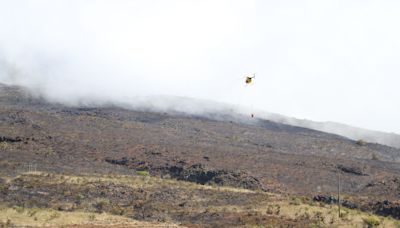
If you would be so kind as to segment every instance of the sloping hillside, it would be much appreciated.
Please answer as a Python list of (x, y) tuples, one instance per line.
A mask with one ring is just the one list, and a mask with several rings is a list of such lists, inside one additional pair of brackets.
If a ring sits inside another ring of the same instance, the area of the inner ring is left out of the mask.
[[(6, 179), (27, 171), (37, 171), (67, 175), (79, 175), (83, 173), (90, 175), (131, 175), (140, 173), (153, 176), (216, 186), (226, 186), (262, 192), (303, 196), (332, 204), (336, 199), (326, 200), (336, 194), (338, 173), (341, 177), (341, 189), (346, 199), (347, 206), (386, 215), (396, 216), (400, 191), (400, 150), (386, 146), (354, 141), (340, 136), (264, 120), (248, 118), (245, 122), (233, 122), (230, 118), (219, 120), (190, 115), (134, 111), (116, 107), (68, 107), (56, 104), (50, 104), (40, 99), (31, 97), (20, 88), (2, 86), (0, 93), (0, 174)], [(17, 205), (25, 205), (23, 197)], [(16, 200), (6, 201), (11, 205), (15, 204)], [(199, 221), (210, 218), (198, 217)], [(25, 192), (18, 192), (22, 198)], [(174, 223), (180, 219), (173, 218)], [(31, 207), (38, 204), (27, 205)]]
[(178, 181), (149, 177), (143, 174), (130, 176), (112, 175), (57, 175), (49, 173), (30, 172), (7, 180), (7, 184), (2, 188), (0, 204), (0, 225), (40, 227), (46, 226), (73, 227), (236, 227), (317, 227), (325, 226), (339, 227), (360, 227), (377, 224), (387, 227), (394, 227), (400, 225), (396, 220), (379, 216), (372, 216), (362, 211), (350, 209), (342, 209), (342, 216), (340, 220), (337, 215), (337, 207), (328, 204), (315, 202), (303, 197), (296, 197), (250, 190), (211, 186), (207, 186)]

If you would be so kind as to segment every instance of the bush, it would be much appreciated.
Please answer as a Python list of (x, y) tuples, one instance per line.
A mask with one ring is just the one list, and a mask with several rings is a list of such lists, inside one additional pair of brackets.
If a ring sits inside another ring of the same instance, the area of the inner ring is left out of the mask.
[(149, 171), (142, 170), (140, 171), (136, 171), (136, 174), (142, 176), (149, 176), (149, 174), (150, 176)]
[(10, 148), (10, 145), (6, 142), (0, 142), (0, 150), (6, 150)]
[(109, 202), (106, 200), (100, 200), (95, 204), (95, 208), (100, 212), (104, 211), (109, 205)]
[(29, 216), (32, 217), (38, 212), (39, 212), (39, 209), (37, 208), (32, 208), (28, 213)]
[(270, 215), (274, 213), (273, 210), (273, 209), (272, 205), (269, 205), (267, 209), (266, 213)]
[(125, 214), (125, 209), (121, 207), (117, 206), (113, 206), (110, 211), (111, 214), (117, 215), (121, 215), (121, 216)]
[(379, 159), (376, 154), (373, 153), (372, 156), (372, 158), (370, 159), (375, 160), (379, 160)]
[(365, 141), (361, 139), (357, 141), (356, 144), (360, 146), (363, 146), (367, 145), (367, 141), (366, 143)]
[(93, 214), (90, 214), (88, 217), (89, 221), (94, 221), (96, 218), (97, 217)]
[(318, 213), (317, 211), (314, 215), (314, 219), (318, 221), (318, 222), (322, 222), (323, 223), (325, 219), (324, 215), (323, 214), (323, 213), (318, 211)]
[(56, 212), (52, 213), (48, 219), (48, 221), (55, 219), (60, 217), (62, 215), (59, 213)]
[(79, 194), (75, 196), (75, 202), (79, 204), (80, 202), (81, 204), (81, 202), (85, 197), (81, 194)]
[(16, 211), (19, 213), (24, 213), (25, 209), (22, 207), (17, 206), (13, 207), (15, 210)]
[(369, 217), (364, 219), (363, 218), (364, 223), (370, 228), (379, 226), (380, 225), (380, 221), (376, 218), (372, 216)]
[(302, 201), (301, 199), (296, 197), (292, 197), (290, 203), (292, 205), (301, 205)]
[(340, 218), (341, 218), (345, 220), (347, 220), (349, 216), (349, 211), (345, 210), (347, 209), (342, 209), (340, 214)]

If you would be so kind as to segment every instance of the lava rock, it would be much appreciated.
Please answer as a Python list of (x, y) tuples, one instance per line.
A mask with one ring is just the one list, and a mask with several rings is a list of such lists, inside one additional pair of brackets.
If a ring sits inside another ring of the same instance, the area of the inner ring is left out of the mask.
[(22, 141), (22, 138), (18, 137), (13, 138), (15, 137), (0, 136), (0, 142), (7, 142), (11, 143), (20, 142)]
[(338, 166), (337, 164), (337, 168), (342, 171), (346, 173), (352, 174), (355, 175), (364, 176), (368, 176), (368, 174), (364, 173), (362, 169), (363, 168), (352, 166), (347, 166), (339, 164)]

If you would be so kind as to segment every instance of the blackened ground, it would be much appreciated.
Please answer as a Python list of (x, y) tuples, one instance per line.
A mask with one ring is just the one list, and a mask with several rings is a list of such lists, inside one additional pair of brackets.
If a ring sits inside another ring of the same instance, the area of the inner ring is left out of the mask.
[[(94, 108), (90, 107), (71, 108), (55, 104), (49, 104), (40, 99), (29, 97), (19, 88), (2, 86), (0, 93), (0, 175), (14, 175), (23, 171), (36, 170), (71, 174), (92, 173), (131, 174), (146, 167), (151, 175), (169, 175), (173, 178), (205, 184), (217, 184), (286, 193), (311, 196), (321, 194), (336, 195), (338, 174), (341, 176), (342, 193), (354, 197), (366, 198), (373, 202), (395, 201), (400, 199), (398, 180), (400, 176), (400, 150), (376, 144), (361, 144), (339, 136), (308, 129), (281, 124), (265, 120), (248, 118), (244, 123), (233, 122), (229, 116), (221, 120), (216, 120), (205, 117), (136, 111), (113, 107)], [(123, 157), (132, 162), (124, 165)]]
[(105, 161), (113, 164), (125, 166), (133, 170), (146, 171), (153, 175), (157, 175), (162, 177), (167, 176), (174, 179), (192, 182), (199, 184), (205, 184), (235, 187), (256, 190), (266, 190), (257, 178), (250, 176), (244, 172), (239, 172), (223, 170), (208, 169), (200, 163), (188, 166), (183, 160), (174, 165), (155, 166), (143, 161), (137, 160), (134, 158), (125, 158), (117, 159), (106, 158)]

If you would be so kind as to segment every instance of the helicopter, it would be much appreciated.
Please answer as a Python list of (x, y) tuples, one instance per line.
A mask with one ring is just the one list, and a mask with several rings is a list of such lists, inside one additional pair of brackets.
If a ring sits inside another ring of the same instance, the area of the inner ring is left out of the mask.
[(254, 72), (253, 76), (247, 76), (246, 75), (245, 82), (247, 85), (252, 83), (253, 79), (255, 79), (255, 75), (256, 75)]

